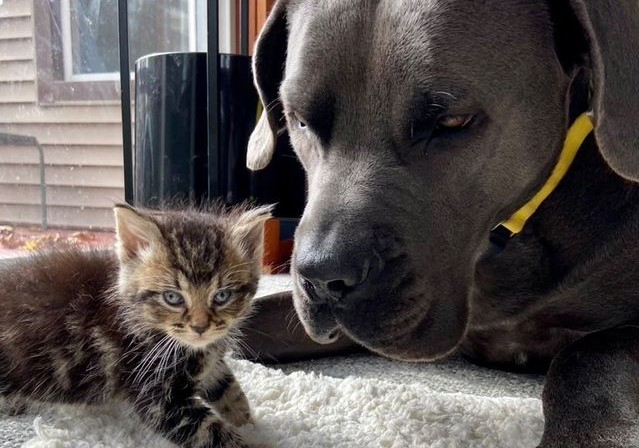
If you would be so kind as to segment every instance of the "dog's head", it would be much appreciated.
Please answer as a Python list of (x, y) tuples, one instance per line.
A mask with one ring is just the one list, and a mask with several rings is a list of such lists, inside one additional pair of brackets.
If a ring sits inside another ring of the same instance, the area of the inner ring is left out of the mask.
[(485, 249), (491, 229), (519, 208), (550, 173), (564, 140), (571, 109), (594, 107), (597, 144), (611, 167), (624, 177), (639, 178), (639, 159), (633, 146), (639, 139), (639, 96), (638, 92), (639, 6), (636, 1), (596, 0), (507, 2), (454, 0), (282, 0), (277, 3), (258, 42), (255, 57), (255, 80), (266, 109), (249, 143), (248, 166), (256, 170), (267, 165), (273, 153), (278, 132), (287, 126), (293, 146), (308, 175), (308, 203), (298, 229), (293, 264), (296, 308), (309, 334), (319, 341), (331, 341), (340, 330), (367, 347), (388, 356), (410, 360), (433, 359), (451, 351), (465, 334), (475, 262)]

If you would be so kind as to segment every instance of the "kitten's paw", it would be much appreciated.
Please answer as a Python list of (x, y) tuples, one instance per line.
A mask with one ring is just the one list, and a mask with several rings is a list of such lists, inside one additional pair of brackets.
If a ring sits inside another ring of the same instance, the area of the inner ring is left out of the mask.
[(219, 416), (213, 415), (202, 423), (200, 430), (196, 433), (194, 443), (192, 443), (193, 448), (252, 448), (237, 430), (226, 422), (221, 420)]
[(240, 427), (246, 424), (253, 422), (251, 415), (249, 403), (239, 384), (229, 371), (226, 376), (232, 377), (222, 395), (217, 401), (214, 401), (214, 406), (227, 422), (236, 427)]
[(9, 416), (19, 416), (24, 414), (28, 412), (29, 408), (29, 403), (27, 399), (20, 397), (14, 397), (10, 398), (3, 398), (0, 404), (0, 410)]
[(224, 415), (225, 419), (231, 424), (238, 427), (254, 422), (249, 409), (237, 408), (239, 409), (225, 410)]

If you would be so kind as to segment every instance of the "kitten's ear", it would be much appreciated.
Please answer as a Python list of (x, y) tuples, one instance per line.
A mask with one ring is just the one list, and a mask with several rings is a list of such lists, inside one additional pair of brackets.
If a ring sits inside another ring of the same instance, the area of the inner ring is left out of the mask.
[(161, 241), (161, 233), (156, 223), (151, 219), (128, 205), (121, 205), (119, 204), (114, 207), (114, 212), (116, 224), (117, 244), (117, 249), (118, 257), (123, 261), (139, 258), (141, 252), (150, 246), (155, 242)]
[(234, 242), (245, 254), (261, 264), (263, 254), (264, 240), (264, 223), (272, 217), (273, 205), (251, 208), (244, 211), (231, 222), (231, 236)]

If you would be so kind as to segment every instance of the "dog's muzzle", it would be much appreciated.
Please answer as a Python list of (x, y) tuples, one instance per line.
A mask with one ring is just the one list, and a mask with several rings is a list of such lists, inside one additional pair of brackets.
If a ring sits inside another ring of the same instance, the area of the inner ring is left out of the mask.
[(337, 316), (349, 315), (349, 309), (357, 302), (376, 295), (376, 280), (384, 273), (385, 265), (383, 247), (379, 244), (380, 240), (371, 231), (367, 234), (362, 232), (366, 237), (355, 238), (346, 234), (342, 237), (324, 239), (317, 235), (300, 235), (294, 256), (293, 268), (298, 300), (298, 311), (310, 336), (319, 343), (332, 343), (340, 334)]

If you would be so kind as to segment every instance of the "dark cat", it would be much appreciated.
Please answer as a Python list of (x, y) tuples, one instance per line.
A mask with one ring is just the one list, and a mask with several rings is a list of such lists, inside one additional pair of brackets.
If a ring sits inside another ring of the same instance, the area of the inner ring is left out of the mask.
[(0, 314), (0, 391), (8, 400), (24, 399), (47, 402), (96, 404), (115, 399), (130, 401), (144, 423), (182, 447), (248, 447), (234, 428), (251, 420), (247, 399), (223, 359), (233, 330), (249, 311), (260, 273), (263, 242), (263, 223), (270, 215), (270, 208), (240, 208), (212, 213), (189, 211), (154, 213), (117, 205), (115, 212), (118, 242), (116, 252), (65, 250), (32, 256), (0, 268), (0, 299), (3, 310)]

